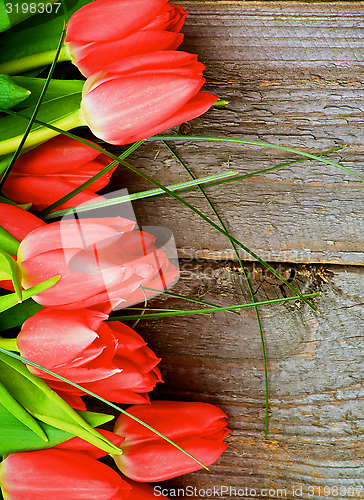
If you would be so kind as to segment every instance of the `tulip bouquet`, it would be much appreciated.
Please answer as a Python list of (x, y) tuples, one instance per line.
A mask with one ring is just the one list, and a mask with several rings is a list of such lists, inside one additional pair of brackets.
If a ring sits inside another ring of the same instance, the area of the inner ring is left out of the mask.
[[(2, 44), (0, 87), (0, 188), (0, 326), (5, 336), (0, 337), (0, 449), (3, 459), (0, 465), (0, 485), (4, 500), (77, 499), (125, 499), (154, 498), (153, 489), (144, 482), (168, 479), (211, 465), (227, 447), (223, 441), (228, 432), (224, 412), (212, 404), (149, 400), (149, 394), (162, 379), (158, 365), (160, 360), (134, 329), (108, 315), (115, 310), (145, 301), (171, 284), (178, 278), (178, 265), (150, 232), (137, 229), (135, 221), (118, 213), (101, 217), (100, 210), (85, 218), (83, 212), (127, 201), (95, 194), (107, 185), (114, 170), (145, 138), (206, 112), (218, 98), (200, 90), (204, 82), (202, 74), (204, 68), (195, 55), (176, 50), (184, 38), (180, 32), (187, 14), (182, 7), (159, 0), (80, 0), (72, 11), (56, 14), (57, 3), (51, 0), (43, 13), (38, 5), (21, 15), (8, 3), (1, 18)], [(73, 136), (66, 131), (86, 124), (97, 138), (116, 145), (135, 143), (119, 158), (93, 143)], [(98, 427), (113, 419), (113, 415), (89, 411), (82, 397), (90, 394), (121, 411), (112, 432)], [(57, 61), (71, 60), (81, 71), (79, 80), (54, 80), (52, 76)], [(172, 191), (216, 180), (217, 176), (170, 187)], [(97, 460), (110, 454), (116, 463), (114, 469)], [(46, 79), (37, 76), (48, 63), (52, 65)], [(8, 338), (9, 326), (21, 331), (16, 338)], [(59, 39), (64, 20), (68, 27)]]
[[(284, 282), (296, 295), (274, 301), (302, 299), (313, 308), (309, 298), (318, 294), (302, 295), (294, 286), (229, 233), (215, 210), (219, 225), (177, 195), (178, 191), (198, 188), (210, 202), (201, 185), (237, 179), (235, 171), (165, 187), (125, 160), (146, 139), (205, 112), (211, 107), (225, 102), (202, 90), (204, 65), (192, 54), (177, 50), (183, 39), (181, 29), (187, 14), (182, 7), (160, 0), (80, 0), (67, 12), (54, 0), (45, 4), (31, 3), (34, 7), (18, 11), (18, 4), (7, 3), (0, 13), (1, 44), (0, 65), (0, 270), (0, 327), (4, 333), (0, 340), (0, 450), (4, 460), (0, 464), (0, 484), (4, 500), (93, 499), (103, 500), (154, 498), (153, 488), (144, 483), (168, 479), (211, 465), (226, 448), (226, 414), (216, 406), (200, 402), (150, 401), (149, 394), (162, 379), (157, 356), (135, 330), (114, 316), (114, 311), (142, 302), (171, 286), (178, 278), (178, 263), (170, 252), (174, 237), (162, 247), (151, 231), (139, 230), (133, 217), (122, 217), (121, 207), (133, 200), (167, 193), (228, 238), (245, 273), (237, 248), (242, 248)], [(106, 186), (118, 164), (131, 169), (155, 185), (155, 189), (131, 195), (113, 196), (95, 194)], [(99, 427), (113, 419), (113, 415), (88, 411), (84, 396), (91, 395), (120, 412), (112, 432)], [(97, 139), (113, 145), (131, 145), (118, 157), (93, 142), (74, 136), (69, 130), (86, 125)], [(56, 62), (70, 61), (79, 69), (78, 80), (53, 79)], [(259, 322), (258, 306), (250, 286), (252, 303), (221, 307), (205, 303), (198, 313), (254, 307)], [(281, 147), (285, 150), (341, 167), (320, 157)], [(114, 457), (115, 469), (97, 460), (106, 455)], [(233, 139), (227, 141), (279, 148), (269, 144)], [(117, 207), (116, 212), (103, 214), (103, 208)], [(16, 329), (17, 338), (9, 338), (9, 328)], [(187, 311), (166, 311), (166, 315), (183, 314)], [(139, 321), (143, 314), (126, 317)], [(164, 313), (147, 313), (147, 317), (160, 316)], [(193, 140), (227, 140), (197, 137)]]

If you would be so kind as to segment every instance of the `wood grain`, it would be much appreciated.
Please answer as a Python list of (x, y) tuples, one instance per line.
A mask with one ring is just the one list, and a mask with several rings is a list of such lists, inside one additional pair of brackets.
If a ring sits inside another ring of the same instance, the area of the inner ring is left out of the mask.
[[(228, 438), (229, 448), (209, 472), (197, 472), (163, 483), (164, 488), (217, 488), (226, 487), (256, 489), (258, 499), (280, 497), (264, 494), (261, 489), (286, 489), (286, 498), (293, 499), (292, 487), (303, 488), (303, 498), (324, 498), (323, 487), (331, 488), (327, 498), (364, 498), (362, 489), (364, 468), (363, 383), (364, 373), (363, 364), (364, 346), (362, 334), (364, 270), (357, 267), (319, 266), (296, 266), (294, 283), (303, 292), (321, 291), (322, 295), (313, 301), (322, 313), (317, 315), (299, 301), (260, 307), (268, 360), (270, 401), (269, 436), (264, 441), (264, 407), (265, 403), (264, 376), (260, 338), (253, 310), (246, 310), (239, 316), (224, 312), (211, 315), (141, 321), (137, 328), (157, 354), (162, 356), (161, 368), (165, 382), (153, 394), (153, 399), (175, 399), (210, 402), (219, 405), (227, 414), (232, 432)], [(248, 291), (240, 272), (233, 263), (228, 267), (217, 263), (186, 263), (181, 261), (182, 275), (174, 291), (221, 305), (250, 302)], [(258, 300), (281, 297), (285, 292), (271, 275), (251, 264), (248, 269)], [(154, 301), (155, 306), (190, 309), (189, 303), (171, 298), (160, 298)], [(350, 495), (349, 490), (339, 496), (332, 493), (333, 486), (357, 488), (357, 493)], [(281, 273), (292, 273), (292, 266), (277, 265)], [(229, 491), (222, 497), (231, 498), (239, 497)], [(255, 495), (244, 495), (240, 498), (249, 499)], [(205, 497), (197, 492), (194, 498)], [(206, 498), (217, 498), (210, 494)]]
[[(326, 157), (363, 176), (364, 113), (363, 89), (364, 73), (364, 2), (310, 3), (283, 2), (182, 2), (189, 14), (184, 30), (185, 41), (181, 48), (199, 54), (199, 59), (205, 63), (207, 82), (205, 89), (229, 101), (228, 105), (212, 109), (201, 117), (172, 130), (173, 134), (183, 133), (263, 141), (315, 154), (347, 143), (347, 149)], [(280, 170), (209, 188), (208, 193), (233, 235), (266, 260), (280, 262), (362, 264), (364, 246), (362, 235), (364, 231), (362, 183), (351, 174), (317, 161), (307, 161)], [(172, 199), (162, 199), (134, 204), (141, 225), (163, 224), (174, 231), (180, 255), (218, 259), (235, 258), (226, 239)], [(243, 174), (274, 166), (297, 156), (276, 150), (229, 144), (193, 143), (187, 141), (170, 143), (197, 177), (234, 169)], [(130, 161), (165, 185), (188, 180), (188, 176), (161, 143), (148, 143), (140, 148)], [(114, 187), (127, 187), (132, 192), (152, 187), (121, 168), (114, 177)], [(211, 215), (199, 193), (184, 194), (185, 199)], [(241, 252), (244, 259), (251, 259), (246, 253)]]

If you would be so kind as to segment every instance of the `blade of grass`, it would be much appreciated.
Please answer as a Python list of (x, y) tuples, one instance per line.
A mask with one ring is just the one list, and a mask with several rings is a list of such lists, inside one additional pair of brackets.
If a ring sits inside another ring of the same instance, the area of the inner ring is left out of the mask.
[[(276, 170), (297, 164), (309, 160), (311, 160), (304, 157), (284, 163), (276, 165), (277, 166), (270, 167), (245, 174), (241, 174), (235, 177), (231, 177), (226, 179), (223, 179), (209, 183), (208, 187), (210, 187), (222, 184), (247, 178), (256, 175)], [(327, 150), (317, 154), (317, 156), (321, 156), (335, 152), (343, 149), (347, 147), (346, 145)], [(178, 192), (181, 193), (197, 190), (199, 186), (194, 186), (196, 187), (187, 188)], [(159, 198), (169, 196), (165, 193), (155, 196)]]
[(340, 169), (352, 175), (362, 182), (364, 183), (364, 179), (354, 172), (347, 168), (337, 163), (319, 156), (301, 151), (296, 149), (265, 142), (245, 140), (244, 139), (224, 138), (193, 136), (153, 136), (146, 139), (148, 141), (155, 140), (163, 141), (167, 140), (171, 141), (175, 140), (180, 141), (186, 140), (206, 142), (227, 142), (261, 147), (280, 150), (288, 152), (302, 156), (308, 159), (313, 159)]
[[(197, 314), (210, 314), (214, 312), (234, 310), (235, 309), (242, 309), (278, 303), (295, 300), (300, 300), (301, 296), (296, 295), (294, 296), (257, 302), (228, 306), (224, 306), (197, 310), (179, 310), (178, 312), (174, 310), (165, 310), (168, 312), (146, 314), (142, 315), (135, 315), (115, 316), (106, 321), (116, 320), (121, 321), (139, 319), (158, 318), (176, 316), (183, 316)], [(305, 294), (303, 296), (305, 298), (312, 298), (320, 295), (320, 291), (315, 293)]]
[[(217, 307), (216, 305), (209, 302), (203, 301), (189, 297), (182, 295), (174, 293), (162, 291), (151, 288), (145, 287), (140, 287), (146, 290), (147, 290), (155, 292), (160, 294), (182, 299), (188, 301), (212, 307)], [(239, 315), (241, 314), (234, 311), (230, 311), (235, 314)], [(130, 309), (132, 308), (127, 308)]]
[(58, 379), (71, 385), (85, 393), (96, 398), (104, 403), (120, 412), (139, 423), (153, 432), (166, 441), (174, 446), (182, 452), (188, 456), (200, 465), (207, 470), (210, 470), (205, 465), (182, 448), (178, 445), (155, 429), (139, 419), (118, 406), (101, 397), (94, 393), (71, 381), (27, 359), (12, 352), (6, 350), (0, 347), (0, 352), (10, 356), (21, 361), (26, 364), (34, 367)]
[[(267, 361), (265, 347), (265, 343), (261, 321), (258, 307), (255, 307), (255, 312), (257, 320), (261, 342), (263, 359), (265, 383), (265, 440), (268, 436), (269, 410), (269, 393), (268, 378)], [(253, 290), (245, 267), (241, 259), (237, 247), (229, 236), (229, 240), (237, 259), (246, 281), (252, 301), (256, 302)], [(210, 207), (217, 218), (222, 228), (229, 234), (228, 230), (222, 219), (208, 196), (205, 192), (202, 186), (198, 186), (199, 190), (204, 197)], [(163, 143), (188, 174), (195, 180), (195, 177), (193, 173), (171, 147), (170, 147), (165, 140)]]
[[(145, 313), (147, 309), (147, 297), (143, 289), (142, 290), (144, 297), (144, 308), (143, 306), (141, 315), (142, 317)], [(132, 329), (136, 329), (135, 328), (141, 319), (137, 319), (131, 326)]]
[(271, 266), (242, 243), (232, 236), (197, 209), (164, 186), (146, 174), (130, 164), (126, 161), (122, 161), (123, 166), (124, 165), (134, 172), (153, 183), (195, 213), (201, 217), (205, 221), (240, 247), (270, 271), (288, 287), (295, 293), (317, 313), (319, 314), (319, 311), (292, 285)]
[(54, 58), (50, 69), (41, 92), (38, 99), (37, 103), (31, 116), (23, 136), (13, 156), (11, 161), (4, 172), (2, 177), (0, 181), (0, 190), (1, 190), (14, 164), (19, 156), (22, 149), (30, 132), (45, 95), (55, 69), (59, 54), (62, 47), (66, 32), (66, 27), (64, 26)]
[[(48, 211), (52, 206), (47, 208), (39, 214), (45, 220), (56, 218), (67, 214), (74, 209), (78, 212), (82, 212), (104, 207), (133, 201), (157, 196), (166, 193), (161, 189), (154, 189), (152, 190), (144, 191), (95, 203), (90, 203), (86, 205), (82, 205), (53, 212), (43, 216), (43, 212)], [(238, 172), (233, 171), (224, 173), (213, 175), (191, 181), (190, 181), (168, 186), (171, 191), (178, 191), (201, 184), (208, 184), (212, 183), (218, 179), (224, 179), (227, 177), (231, 177)], [(69, 199), (74, 195), (75, 190), (63, 198)], [(119, 158), (124, 159), (122, 154)], [(77, 188), (78, 192), (82, 189)], [(109, 171), (111, 167), (107, 167)]]
[[(213, 142), (230, 142), (256, 146), (260, 147), (280, 150), (293, 153), (303, 157), (306, 159), (313, 159), (326, 164), (334, 166), (354, 176), (364, 183), (364, 179), (349, 169), (335, 162), (326, 159), (319, 156), (326, 153), (320, 153), (315, 155), (291, 148), (286, 147), (264, 142), (243, 140), (244, 139), (238, 139), (215, 137), (191, 136), (169, 136), (151, 136), (143, 141), (172, 140), (176, 140), (183, 141), (190, 140)], [(119, 158), (107, 152), (98, 146), (69, 132), (35, 118), (34, 122), (50, 129), (58, 133), (77, 140), (99, 151), (116, 160)], [(5, 108), (0, 108), (1, 112), (12, 115), (28, 120), (29, 117)], [(346, 145), (341, 147), (343, 148), (347, 146)], [(274, 170), (276, 167), (272, 167)]]
[[(129, 307), (128, 305), (127, 310), (130, 311), (128, 310), (139, 311), (143, 311), (146, 309), (143, 307)], [(149, 308), (148, 306), (147, 310), (150, 311), (165, 311), (166, 309), (167, 308)], [(167, 310), (171, 310), (178, 311), (178, 309), (169, 309)], [(141, 286), (140, 288), (142, 288)]]

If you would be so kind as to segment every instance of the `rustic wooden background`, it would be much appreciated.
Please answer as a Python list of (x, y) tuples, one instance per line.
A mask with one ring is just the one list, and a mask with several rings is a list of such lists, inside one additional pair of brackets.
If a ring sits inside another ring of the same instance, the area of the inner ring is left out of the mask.
[[(364, 218), (363, 185), (351, 174), (316, 161), (306, 161), (283, 169), (210, 188), (206, 190), (233, 235), (286, 276), (303, 292), (322, 292), (313, 302), (321, 312), (319, 316), (299, 301), (260, 307), (268, 360), (270, 414), (268, 439), (264, 439), (265, 392), (261, 344), (254, 310), (245, 310), (239, 316), (229, 313), (143, 321), (136, 328), (163, 359), (161, 366), (166, 384), (157, 389), (154, 398), (208, 401), (226, 410), (232, 432), (227, 439), (229, 448), (209, 472), (197, 472), (165, 483), (166, 488), (197, 487), (195, 498), (218, 498), (222, 486), (238, 490), (225, 492), (222, 498), (315, 498), (364, 498), (364, 430), (363, 249)], [(364, 132), (364, 2), (311, 2), (191, 1), (181, 3), (190, 14), (186, 21), (184, 49), (197, 54), (206, 65), (207, 90), (229, 101), (229, 105), (213, 109), (198, 119), (173, 129), (170, 133), (229, 137), (263, 141), (316, 154), (344, 144), (348, 147), (327, 157), (363, 176)], [(173, 230), (181, 259), (181, 278), (173, 291), (222, 305), (251, 302), (247, 287), (227, 239), (173, 200), (164, 198), (133, 204), (140, 225), (161, 225)], [(173, 141), (169, 143), (197, 177), (228, 170), (249, 173), (295, 159), (294, 155), (271, 149), (238, 145)], [(161, 143), (145, 143), (130, 161), (166, 185), (188, 180), (187, 174)], [(254, 262), (245, 263), (258, 300), (280, 298), (290, 291)], [(113, 186), (134, 192), (152, 187), (121, 168), (114, 176)], [(201, 195), (195, 192), (183, 196), (211, 217), (211, 213)], [(189, 303), (161, 297), (153, 303), (169, 307), (191, 308)], [(216, 495), (203, 493), (214, 486)]]

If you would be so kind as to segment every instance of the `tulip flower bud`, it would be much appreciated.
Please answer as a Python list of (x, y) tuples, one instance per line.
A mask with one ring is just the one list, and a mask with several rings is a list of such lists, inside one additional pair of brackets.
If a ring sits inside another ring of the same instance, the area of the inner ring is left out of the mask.
[(148, 52), (176, 49), (183, 42), (183, 35), (179, 32), (182, 27), (187, 14), (182, 7), (170, 4), (166, 5), (168, 0), (115, 0), (111, 2), (107, 0), (99, 0), (87, 4), (81, 8), (70, 18), (67, 29), (66, 43), (73, 61), (85, 76), (89, 76), (118, 59)]
[(152, 487), (145, 485), (140, 485), (122, 479), (119, 474), (110, 467), (98, 461), (86, 452), (53, 448), (9, 455), (0, 463), (0, 484), (5, 500), (12, 500), (92, 500), (150, 500), (154, 498)]
[[(32, 209), (40, 211), (63, 197), (98, 173), (106, 166), (110, 164), (112, 160), (89, 146), (63, 135), (60, 135), (21, 155), (16, 162), (4, 184), (3, 191), (6, 197), (18, 203), (32, 203)], [(61, 205), (59, 209), (77, 206), (90, 201), (97, 201), (95, 192), (106, 186), (115, 167), (94, 182), (80, 193)]]
[[(149, 405), (140, 405), (127, 408), (128, 412), (154, 428), (170, 439), (205, 465), (211, 465), (223, 452), (227, 446), (223, 441), (229, 431), (226, 426), (226, 415), (222, 410), (212, 404), (164, 401), (154, 401)], [(137, 422), (121, 414), (115, 424), (114, 432), (126, 438), (120, 445), (123, 455), (113, 457), (119, 469), (129, 478), (139, 481), (156, 481), (169, 479), (202, 468), (198, 463), (151, 431)]]
[(81, 107), (82, 119), (96, 136), (111, 144), (129, 144), (164, 131), (173, 126), (196, 117), (207, 111), (218, 98), (205, 92), (199, 92), (205, 80), (202, 76), (204, 64), (197, 62), (197, 55), (174, 51), (162, 51), (148, 53), (122, 59), (103, 68), (103, 72), (95, 73), (85, 82)]
[[(176, 278), (178, 270), (169, 260), (165, 252), (154, 245), (155, 237), (143, 231), (133, 231), (135, 222), (119, 217), (66, 220), (49, 224), (34, 231), (21, 242), (18, 253), (18, 263), (22, 271), (22, 285), (26, 288), (59, 274), (61, 279), (51, 288), (33, 297), (35, 301), (45, 306), (66, 309), (77, 309), (96, 306), (109, 311), (117, 306), (124, 307), (143, 300), (144, 296), (140, 286), (162, 290)], [(146, 296), (154, 295), (152, 291), (145, 291)]]
[[(162, 381), (160, 372), (157, 365), (160, 361), (136, 332), (126, 325), (117, 321), (103, 322), (109, 317), (100, 312), (83, 309), (71, 311), (43, 308), (25, 322), (17, 339), (17, 344), (22, 356), (60, 375), (109, 400), (125, 404), (144, 403), (149, 401), (148, 394), (155, 387), (156, 383)], [(30, 366), (29, 370), (41, 377), (67, 401), (70, 405), (79, 409), (85, 409), (82, 401), (79, 396), (85, 393), (42, 371)]]

